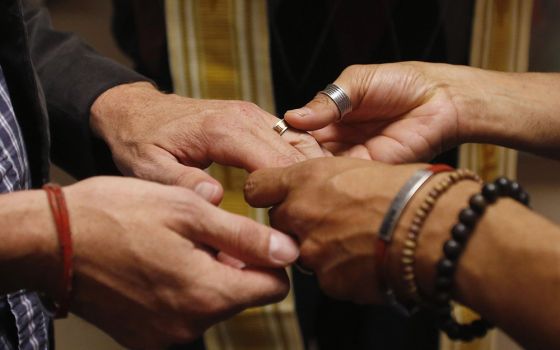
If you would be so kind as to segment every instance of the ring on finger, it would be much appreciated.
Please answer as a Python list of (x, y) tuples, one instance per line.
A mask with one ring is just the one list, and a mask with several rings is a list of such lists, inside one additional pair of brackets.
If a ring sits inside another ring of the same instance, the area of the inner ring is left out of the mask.
[(344, 117), (344, 116), (352, 111), (352, 103), (350, 99), (343, 89), (335, 84), (328, 84), (325, 89), (319, 92), (319, 93), (324, 95), (333, 101), (337, 108), (339, 112), (339, 116), (338, 121), (341, 121)]
[(278, 133), (281, 137), (289, 128), (289, 125), (286, 123), (284, 119), (280, 119), (273, 127), (272, 129)]

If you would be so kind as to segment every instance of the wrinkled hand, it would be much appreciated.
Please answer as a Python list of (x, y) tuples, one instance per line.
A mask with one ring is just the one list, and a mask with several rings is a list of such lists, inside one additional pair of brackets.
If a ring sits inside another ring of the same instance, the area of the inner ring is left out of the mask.
[[(92, 178), (64, 189), (69, 209), (74, 241), (74, 296), (71, 306), (71, 311), (91, 322), (111, 335), (127, 348), (153, 349), (194, 340), (208, 327), (248, 307), (277, 301), (285, 296), (289, 288), (289, 282), (282, 268), (297, 258), (297, 248), (291, 238), (246, 218), (228, 213), (215, 207), (188, 189), (157, 184), (135, 179), (115, 178)], [(244, 261), (251, 267), (236, 269), (216, 261), (215, 252), (219, 250)]]
[(285, 115), (286, 121), (295, 128), (303, 130), (313, 130), (312, 135), (329, 150), (337, 154), (392, 163), (401, 163), (419, 161), (427, 161), (443, 151), (460, 143), (459, 128), (459, 114), (453, 95), (453, 79), (461, 69), (450, 65), (415, 62), (404, 62), (391, 64), (359, 66), (352, 66), (346, 69), (335, 82), (347, 93), (353, 103), (353, 111), (344, 117), (340, 123), (335, 122), (339, 116), (338, 110), (333, 102), (323, 94), (319, 94), (303, 108), (289, 111)]
[(375, 266), (375, 241), (378, 228), (389, 205), (399, 189), (414, 172), (423, 165), (416, 164), (394, 166), (381, 163), (349, 158), (333, 157), (311, 160), (281, 169), (262, 169), (250, 175), (245, 188), (246, 199), (252, 205), (258, 207), (274, 206), (270, 213), (271, 225), (279, 230), (296, 236), (300, 244), (300, 260), (303, 266), (315, 271), (321, 287), (329, 296), (361, 303), (381, 302), (382, 298), (378, 290)]
[(239, 167), (251, 171), (264, 167), (286, 166), (309, 158), (324, 156), (323, 151), (310, 134), (291, 130), (280, 136), (272, 128), (278, 119), (251, 103), (238, 101), (201, 100), (160, 93), (149, 83), (137, 83), (118, 86), (107, 91), (98, 98), (92, 106), (91, 127), (109, 145), (116, 165), (123, 174), (172, 185), (177, 185), (189, 188), (213, 203), (218, 203), (222, 198), (223, 190), (218, 182), (202, 170), (212, 162)]

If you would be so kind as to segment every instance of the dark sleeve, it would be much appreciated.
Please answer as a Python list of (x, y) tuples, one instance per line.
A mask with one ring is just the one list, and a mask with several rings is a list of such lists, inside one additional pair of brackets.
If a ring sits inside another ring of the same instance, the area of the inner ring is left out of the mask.
[(93, 135), (89, 126), (90, 107), (98, 96), (110, 88), (121, 84), (149, 80), (143, 76), (97, 53), (73, 34), (54, 31), (47, 10), (27, 4), (24, 0), (24, 16), (28, 33), (31, 56), (45, 94), (49, 115), (51, 138), (51, 151), (53, 162), (63, 168), (77, 178), (82, 178), (99, 174), (111, 174), (117, 172), (105, 143)]

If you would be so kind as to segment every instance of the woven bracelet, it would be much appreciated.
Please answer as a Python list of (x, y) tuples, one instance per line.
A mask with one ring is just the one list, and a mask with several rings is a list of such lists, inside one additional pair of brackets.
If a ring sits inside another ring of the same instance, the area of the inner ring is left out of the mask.
[(72, 237), (69, 220), (69, 216), (63, 191), (59, 185), (50, 183), (43, 186), (43, 188), (47, 194), (51, 211), (56, 225), (60, 249), (62, 264), (62, 272), (59, 287), (60, 296), (55, 305), (55, 318), (63, 318), (67, 317), (71, 298), (73, 273), (73, 265), (72, 261), (73, 257)]

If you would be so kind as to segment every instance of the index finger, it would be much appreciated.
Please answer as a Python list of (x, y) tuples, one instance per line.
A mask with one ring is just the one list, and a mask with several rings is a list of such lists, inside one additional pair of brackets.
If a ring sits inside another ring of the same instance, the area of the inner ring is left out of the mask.
[(249, 176), (245, 184), (244, 191), (246, 201), (253, 207), (267, 207), (272, 206), (283, 201), (289, 192), (290, 188), (285, 175), (287, 171), (287, 168), (267, 168), (256, 171)]

